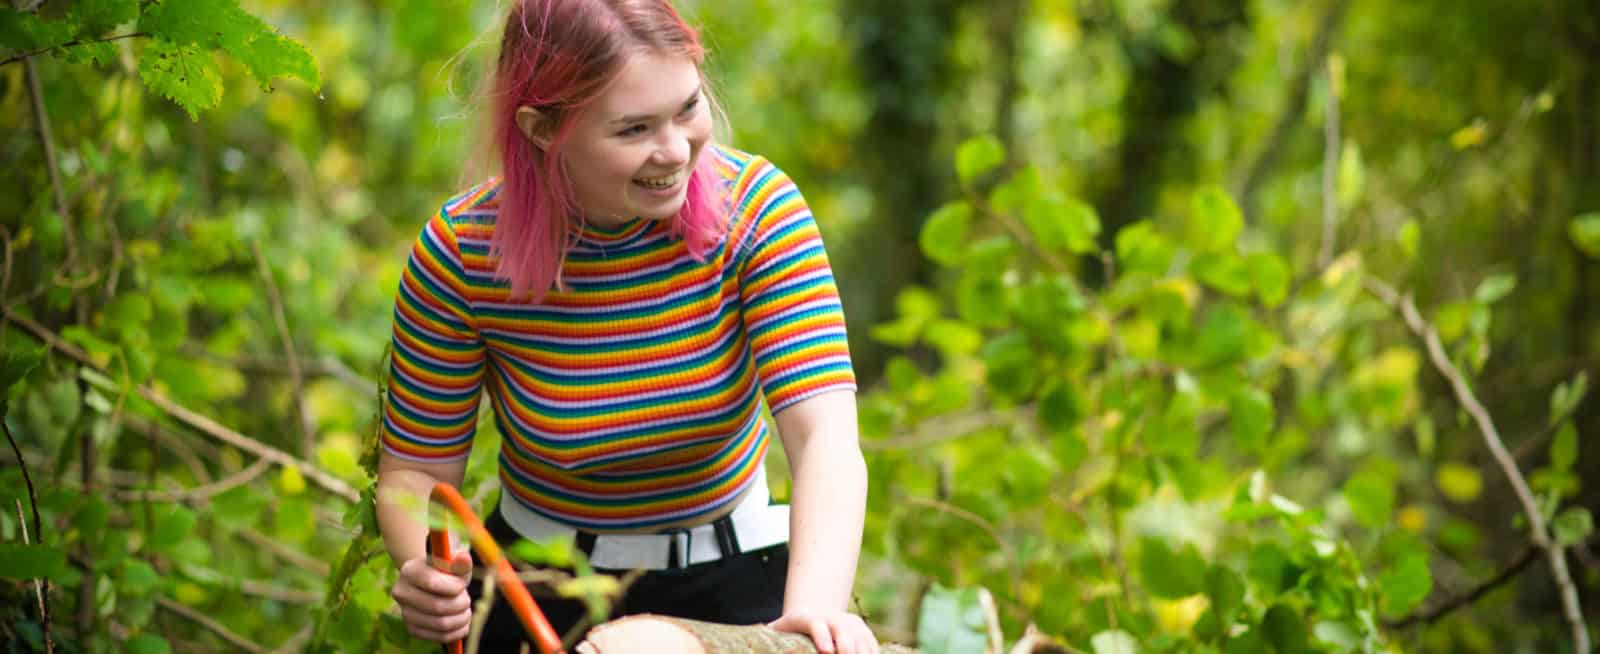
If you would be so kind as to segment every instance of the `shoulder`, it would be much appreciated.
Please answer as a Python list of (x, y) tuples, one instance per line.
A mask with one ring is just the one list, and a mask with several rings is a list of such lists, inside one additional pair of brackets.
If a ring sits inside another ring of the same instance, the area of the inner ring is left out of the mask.
[(501, 187), (501, 177), (495, 176), (458, 192), (445, 201), (430, 221), (430, 228), (443, 229), (456, 239), (473, 241), (488, 240), (491, 236), (499, 208), (499, 194)]

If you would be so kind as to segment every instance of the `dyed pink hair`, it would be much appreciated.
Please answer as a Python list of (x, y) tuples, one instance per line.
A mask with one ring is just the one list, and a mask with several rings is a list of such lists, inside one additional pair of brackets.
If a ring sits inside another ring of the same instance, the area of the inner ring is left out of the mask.
[[(666, 0), (516, 0), (506, 22), (495, 69), (488, 91), (488, 137), (500, 156), (502, 181), (498, 196), (500, 206), (489, 255), (498, 258), (496, 276), (509, 280), (513, 299), (528, 293), (535, 304), (560, 283), (561, 270), (581, 216), (561, 155), (561, 146), (569, 137), (577, 116), (618, 77), (627, 57), (642, 51), (687, 57), (700, 67), (706, 54), (697, 34)], [(689, 180), (685, 205), (671, 218), (670, 235), (686, 240), (692, 255), (701, 262), (723, 233), (727, 206), (718, 189), (711, 155), (702, 150)], [(523, 105), (535, 107), (553, 129), (548, 149), (534, 148), (515, 123), (515, 112)], [(711, 106), (709, 86), (702, 84)]]

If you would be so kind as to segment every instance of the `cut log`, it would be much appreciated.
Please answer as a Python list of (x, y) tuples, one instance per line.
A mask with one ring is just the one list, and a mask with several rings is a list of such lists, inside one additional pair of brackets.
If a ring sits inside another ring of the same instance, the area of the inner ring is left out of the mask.
[[(599, 626), (590, 631), (586, 640), (574, 649), (579, 654), (817, 654), (810, 636), (775, 631), (763, 625), (726, 625), (648, 614), (642, 614), (622, 618)], [(914, 654), (917, 650), (899, 645), (886, 644), (881, 646), (882, 654)]]

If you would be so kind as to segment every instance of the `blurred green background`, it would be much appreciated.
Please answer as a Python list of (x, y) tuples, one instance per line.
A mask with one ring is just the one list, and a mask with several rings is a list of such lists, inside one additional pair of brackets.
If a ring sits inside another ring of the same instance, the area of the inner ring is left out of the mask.
[[(1600, 9), (1593, 1), (1153, 0), (679, 0), (712, 49), (708, 66), (732, 146), (767, 156), (795, 178), (819, 219), (843, 296), (862, 393), (862, 433), (873, 482), (857, 605), (883, 637), (938, 651), (982, 651), (990, 605), (1008, 646), (1027, 626), (1091, 652), (1573, 651), (1573, 605), (1600, 605), (1591, 518), (1600, 466), (1600, 405), (1585, 393), (1600, 356)], [(20, 467), (6, 454), (0, 536), (14, 562), (1, 585), (0, 633), (14, 652), (43, 643), (31, 577), (52, 577), (53, 640), (60, 651), (391, 650), (407, 646), (386, 595), (392, 573), (353, 494), (369, 487), (371, 432), (398, 274), (420, 226), (459, 188), (477, 114), (469, 99), (496, 47), (501, 3), (433, 0), (310, 3), (258, 0), (55, 0), (0, 15), (0, 182), (8, 428), (28, 462), (48, 547), (21, 545), (28, 498)], [(1425, 346), (1372, 281), (1407, 291), (1494, 422), (1537, 507), (1538, 526)], [(139, 396), (141, 385), (303, 464), (268, 466)], [(493, 427), (485, 422), (467, 487), (482, 502), (492, 495)], [(1565, 580), (1533, 543), (1541, 526), (1570, 570)], [(304, 48), (314, 69), (286, 42), (232, 36), (272, 28)], [(57, 337), (89, 359), (35, 353)], [(210, 615), (242, 645), (185, 613)]]

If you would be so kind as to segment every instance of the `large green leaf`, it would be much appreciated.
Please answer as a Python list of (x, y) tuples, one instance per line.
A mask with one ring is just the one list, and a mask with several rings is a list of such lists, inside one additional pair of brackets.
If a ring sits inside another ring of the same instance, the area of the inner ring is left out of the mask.
[(1367, 528), (1377, 528), (1387, 525), (1394, 510), (1395, 498), (1394, 481), (1392, 476), (1373, 471), (1362, 471), (1354, 475), (1346, 481), (1343, 492), (1357, 520)]
[(195, 526), (198, 518), (194, 512), (186, 507), (174, 505), (170, 510), (159, 516), (147, 542), (148, 547), (158, 549), (173, 546), (187, 538)]
[(985, 651), (988, 645), (986, 616), (979, 597), (980, 588), (949, 589), (935, 583), (924, 596), (921, 604), (917, 635), (919, 648), (927, 654), (960, 654)]
[(1227, 193), (1220, 186), (1201, 187), (1193, 196), (1191, 209), (1185, 224), (1185, 244), (1201, 252), (1215, 252), (1232, 249), (1243, 227), (1243, 215)]
[(1410, 611), (1426, 599), (1432, 588), (1432, 579), (1426, 556), (1407, 556), (1392, 568), (1381, 575), (1379, 579), (1379, 587), (1386, 611), (1392, 615), (1404, 614)]
[(959, 178), (964, 183), (971, 183), (977, 178), (993, 170), (1005, 161), (1005, 147), (994, 136), (984, 135), (966, 140), (958, 146), (956, 154), (956, 167)]
[(1143, 579), (1152, 594), (1158, 597), (1174, 599), (1206, 591), (1207, 565), (1192, 545), (1185, 545), (1182, 550), (1174, 552), (1162, 539), (1148, 537), (1141, 539), (1142, 551), (1140, 562), (1140, 571)]
[(153, 91), (175, 102), (186, 110), (192, 119), (198, 120), (198, 112), (216, 107), (221, 102), (222, 82), (212, 53), (197, 45), (176, 43), (156, 38), (142, 52), (139, 62), (140, 77)]
[(1569, 225), (1569, 234), (1575, 246), (1580, 250), (1591, 257), (1600, 258), (1600, 212), (1591, 212), (1574, 217)]
[(1230, 420), (1235, 443), (1242, 449), (1248, 452), (1260, 452), (1265, 449), (1269, 435), (1275, 420), (1275, 410), (1270, 396), (1259, 388), (1246, 387), (1234, 394), (1230, 401)]
[(962, 200), (944, 205), (934, 211), (924, 224), (920, 233), (919, 242), (922, 250), (931, 260), (946, 265), (953, 265), (960, 262), (968, 247), (968, 234), (971, 225), (973, 213), (972, 206)]
[(114, 27), (133, 20), (138, 16), (139, 11), (138, 0), (76, 0), (71, 6), (70, 14), (72, 21), (76, 23), (80, 34), (89, 37), (97, 37)]

